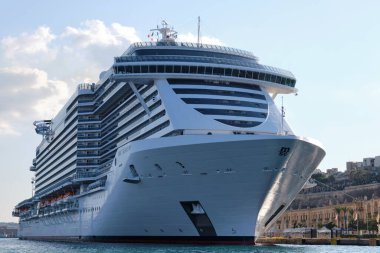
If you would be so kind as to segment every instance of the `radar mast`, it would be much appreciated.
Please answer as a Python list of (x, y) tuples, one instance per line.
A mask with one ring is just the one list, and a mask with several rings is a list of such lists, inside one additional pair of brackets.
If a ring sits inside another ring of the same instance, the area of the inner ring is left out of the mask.
[(152, 29), (149, 31), (157, 31), (161, 33), (161, 38), (160, 42), (175, 42), (175, 40), (177, 37), (177, 31), (175, 31), (173, 27), (170, 28), (168, 24), (165, 20), (162, 20), (161, 24), (162, 26), (163, 27), (159, 28), (158, 25), (156, 29)]

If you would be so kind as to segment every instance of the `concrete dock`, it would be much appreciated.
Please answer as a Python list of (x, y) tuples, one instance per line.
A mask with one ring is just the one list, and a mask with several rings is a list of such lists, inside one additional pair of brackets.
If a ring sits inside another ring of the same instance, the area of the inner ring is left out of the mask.
[(329, 239), (307, 238), (289, 238), (275, 237), (270, 238), (260, 238), (255, 242), (258, 244), (268, 245), (281, 244), (286, 244), (309, 245), (347, 245), (368, 246), (380, 246), (380, 238), (358, 239), (356, 238), (335, 238)]

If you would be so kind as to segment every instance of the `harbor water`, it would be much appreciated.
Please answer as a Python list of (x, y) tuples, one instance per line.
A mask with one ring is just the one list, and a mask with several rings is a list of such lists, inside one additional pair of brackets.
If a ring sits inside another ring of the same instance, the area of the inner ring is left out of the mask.
[(265, 246), (204, 246), (182, 245), (165, 245), (143, 244), (125, 244), (103, 243), (87, 243), (75, 242), (71, 243), (63, 242), (26, 241), (17, 239), (0, 239), (0, 253), (30, 253), (34, 252), (39, 253), (143, 253), (147, 252), (152, 253), (247, 253), (276, 252), (316, 253), (340, 253), (369, 252), (380, 252), (379, 247), (363, 246), (343, 246), (309, 245), (287, 245)]

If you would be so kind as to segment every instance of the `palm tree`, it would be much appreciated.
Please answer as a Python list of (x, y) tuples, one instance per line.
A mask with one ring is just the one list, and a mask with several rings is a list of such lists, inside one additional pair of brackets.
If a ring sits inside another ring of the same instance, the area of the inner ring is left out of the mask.
[(344, 206), (344, 207), (341, 208), (342, 212), (343, 210), (344, 218), (343, 216), (344, 220), (344, 227), (347, 231), (347, 214), (348, 208)]
[(352, 223), (354, 219), (353, 216), (354, 218), (354, 209), (350, 208), (348, 210), (350, 217), (349, 223)]
[(339, 228), (340, 224), (340, 213), (342, 209), (341, 207), (335, 207), (334, 209), (337, 215), (337, 225)]

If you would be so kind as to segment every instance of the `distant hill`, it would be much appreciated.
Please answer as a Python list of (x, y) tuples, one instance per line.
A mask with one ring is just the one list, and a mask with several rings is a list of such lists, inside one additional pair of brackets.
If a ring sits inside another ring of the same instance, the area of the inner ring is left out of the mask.
[(0, 227), (4, 227), (18, 229), (18, 223), (10, 222), (0, 222)]

